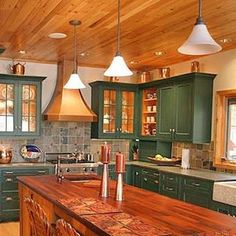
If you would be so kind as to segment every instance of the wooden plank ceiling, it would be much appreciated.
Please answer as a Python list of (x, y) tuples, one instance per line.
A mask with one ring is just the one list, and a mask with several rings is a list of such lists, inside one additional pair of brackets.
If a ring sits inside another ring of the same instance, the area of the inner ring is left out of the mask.
[[(83, 22), (78, 28), (77, 32), (78, 44), (78, 54), (85, 52), (86, 56), (78, 56), (79, 65), (83, 65), (105, 67), (110, 64), (115, 52), (117, 13), (117, 0), (5, 0), (0, 0), (0, 45), (6, 47), (5, 52), (0, 57), (7, 58), (45, 62), (55, 62), (62, 58), (69, 59), (73, 59), (73, 29), (68, 22), (72, 19), (78, 19)], [(121, 51), (127, 62), (131, 68), (141, 70), (161, 67), (195, 58), (178, 54), (177, 49), (185, 40), (189, 35), (195, 22), (197, 15), (197, 8), (198, 4), (197, 0), (122, 0), (121, 23)], [(228, 50), (236, 47), (236, 0), (203, 0), (203, 17), (211, 34), (217, 42), (223, 46), (223, 50)], [(47, 35), (54, 32), (62, 32), (69, 36), (64, 39), (49, 39)], [(157, 51), (164, 51), (165, 55), (158, 57), (153, 54)], [(219, 41), (224, 38), (230, 38), (231, 42), (223, 44)], [(18, 50), (26, 50), (27, 54), (23, 55), (19, 54)], [(138, 64), (129, 64), (133, 60)]]

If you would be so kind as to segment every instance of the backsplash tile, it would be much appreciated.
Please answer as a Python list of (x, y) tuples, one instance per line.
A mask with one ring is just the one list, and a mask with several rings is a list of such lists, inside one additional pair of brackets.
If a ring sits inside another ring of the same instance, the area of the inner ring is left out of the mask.
[(173, 142), (172, 149), (172, 156), (174, 156), (180, 158), (182, 157), (182, 149), (187, 148), (185, 149), (190, 149), (190, 164), (192, 168), (197, 168), (212, 169), (213, 161), (214, 144), (213, 141), (209, 144), (197, 144), (178, 142)]
[[(125, 140), (91, 140), (90, 136), (91, 128), (91, 123), (75, 122), (53, 122), (43, 121), (41, 129), (41, 136), (37, 138), (1, 138), (0, 141), (0, 147), (5, 147), (13, 149), (13, 157), (12, 162), (22, 162), (24, 161), (19, 152), (22, 145), (29, 144), (35, 144), (44, 152), (72, 152), (76, 149), (81, 152), (94, 154), (95, 160), (96, 161), (100, 160), (99, 159), (101, 145), (106, 141), (111, 145), (112, 153), (112, 160), (115, 160), (115, 153), (119, 151), (125, 154), (128, 160), (129, 148), (129, 141)], [(40, 161), (43, 161), (43, 157), (42, 157)]]

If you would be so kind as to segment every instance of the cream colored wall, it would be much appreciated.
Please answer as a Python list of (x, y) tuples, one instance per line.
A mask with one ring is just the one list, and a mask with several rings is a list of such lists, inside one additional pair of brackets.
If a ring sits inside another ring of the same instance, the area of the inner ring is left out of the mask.
[[(25, 65), (25, 75), (46, 76), (47, 78), (43, 81), (42, 98), (42, 111), (44, 111), (51, 99), (55, 88), (57, 77), (57, 65), (55, 64), (47, 64), (27, 62)], [(91, 106), (91, 89), (88, 83), (93, 81), (100, 80), (108, 80), (108, 78), (105, 78), (103, 74), (104, 74), (105, 69), (99, 68), (83, 67), (79, 67), (78, 73), (79, 73), (81, 80), (85, 83), (86, 87), (86, 88), (81, 90), (84, 97), (88, 105)], [(12, 64), (12, 61), (8, 60), (0, 60), (0, 73), (10, 73), (9, 69)], [(125, 82), (133, 82), (128, 78), (130, 77), (125, 77), (120, 79), (120, 81)]]
[[(214, 80), (213, 95), (213, 107), (212, 128), (213, 126), (214, 128), (215, 97), (216, 91), (230, 89), (236, 89), (236, 49), (227, 51), (215, 54), (197, 59), (196, 60), (200, 62), (200, 72), (213, 73), (217, 74), (217, 75)], [(191, 70), (191, 61), (186, 61), (188, 62), (185, 62), (169, 66), (171, 70), (171, 76), (178, 75), (186, 73), (189, 73)], [(212, 129), (212, 140), (213, 138), (213, 128)]]

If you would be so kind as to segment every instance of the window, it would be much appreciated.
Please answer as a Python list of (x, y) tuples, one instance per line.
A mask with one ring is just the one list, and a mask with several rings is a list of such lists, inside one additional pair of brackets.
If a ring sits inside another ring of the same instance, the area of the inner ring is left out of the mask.
[(225, 145), (226, 147), (226, 151), (225, 155), (227, 159), (227, 160), (236, 162), (236, 99), (234, 98), (228, 100), (227, 113), (227, 129), (226, 134), (227, 136)]
[(219, 168), (236, 169), (236, 90), (227, 90), (225, 91), (218, 91), (216, 94), (216, 102), (215, 125), (214, 129), (215, 133), (215, 154), (214, 165)]

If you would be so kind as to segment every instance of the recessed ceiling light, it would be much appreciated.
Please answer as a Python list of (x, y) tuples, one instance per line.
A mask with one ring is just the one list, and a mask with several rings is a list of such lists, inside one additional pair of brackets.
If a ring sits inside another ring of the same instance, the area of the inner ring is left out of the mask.
[(21, 54), (26, 54), (26, 51), (24, 50), (19, 50), (18, 52)]
[(220, 42), (226, 44), (224, 43), (228, 43), (232, 42), (232, 39), (231, 38), (224, 38), (219, 40)]
[(166, 52), (162, 51), (158, 51), (154, 52), (154, 55), (157, 56), (162, 56), (166, 54)]
[(52, 33), (48, 35), (49, 38), (56, 39), (62, 39), (67, 37), (67, 35), (63, 33)]
[(79, 54), (81, 57), (84, 57), (89, 55), (89, 53), (87, 52), (83, 52)]
[(140, 62), (134, 60), (129, 62), (131, 63), (129, 64), (134, 64), (132, 65), (137, 64)]

